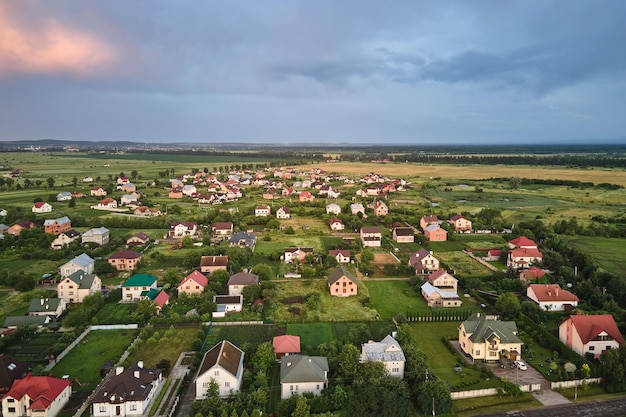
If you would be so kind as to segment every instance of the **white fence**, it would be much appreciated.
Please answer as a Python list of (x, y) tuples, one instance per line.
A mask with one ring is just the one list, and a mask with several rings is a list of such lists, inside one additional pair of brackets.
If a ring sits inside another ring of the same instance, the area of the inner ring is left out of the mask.
[(582, 385), (585, 380), (587, 384), (598, 384), (601, 382), (601, 378), (589, 378), (587, 379), (579, 380), (561, 381), (551, 382), (551, 389), (565, 388), (569, 388)]
[(452, 400), (469, 398), (482, 397), (488, 396), (497, 395), (498, 392), (496, 388), (491, 388), (487, 389), (473, 390), (453, 392), (452, 391), (451, 396)]

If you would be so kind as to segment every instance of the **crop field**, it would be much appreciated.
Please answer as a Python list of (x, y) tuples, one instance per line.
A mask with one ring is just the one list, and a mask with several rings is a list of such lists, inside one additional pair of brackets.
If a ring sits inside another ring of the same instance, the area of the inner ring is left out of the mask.
[(591, 237), (577, 238), (572, 238), (568, 239), (571, 244), (589, 254), (606, 270), (615, 274), (622, 275), (626, 274), (626, 246), (623, 239)]
[(492, 274), (491, 270), (482, 264), (472, 258), (464, 252), (460, 251), (455, 251), (451, 252), (443, 252), (437, 253), (438, 259), (456, 272), (454, 273), (465, 276), (488, 276)]
[(61, 334), (57, 332), (45, 332), (41, 333), (36, 333), (18, 341), (7, 348), (5, 353), (9, 356), (22, 361), (38, 364), (47, 365), (48, 362), (46, 357), (51, 353), (50, 347), (51, 347), (58, 341), (61, 336)]
[(201, 326), (197, 327), (181, 327), (174, 330), (173, 331), (167, 328), (160, 328), (156, 329), (151, 338), (147, 341), (140, 344), (138, 349), (133, 352), (126, 361), (128, 364), (134, 364), (138, 361), (144, 361), (144, 366), (149, 369), (155, 367), (161, 359), (169, 360), (173, 367), (181, 352), (189, 351), (193, 350), (191, 346)]
[(324, 247), (320, 236), (309, 236), (287, 235), (283, 238), (282, 236), (279, 241), (274, 238), (269, 242), (262, 240), (258, 240), (255, 251), (261, 254), (269, 254), (275, 252), (283, 253), (285, 248), (289, 246), (298, 247), (312, 247), (317, 251), (321, 251)]
[(376, 281), (368, 280), (363, 282), (368, 288), (370, 296), (370, 306), (377, 311), (382, 319), (390, 319), (399, 313), (405, 314), (409, 311), (418, 310), (429, 310), (423, 298), (411, 288), (408, 281), (403, 280)]

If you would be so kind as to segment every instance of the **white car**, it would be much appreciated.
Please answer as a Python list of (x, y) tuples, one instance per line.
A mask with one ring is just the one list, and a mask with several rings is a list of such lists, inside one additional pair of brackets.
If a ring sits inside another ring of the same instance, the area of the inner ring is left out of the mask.
[(523, 371), (527, 370), (527, 365), (522, 361), (517, 360), (517, 361), (514, 362), (518, 369)]

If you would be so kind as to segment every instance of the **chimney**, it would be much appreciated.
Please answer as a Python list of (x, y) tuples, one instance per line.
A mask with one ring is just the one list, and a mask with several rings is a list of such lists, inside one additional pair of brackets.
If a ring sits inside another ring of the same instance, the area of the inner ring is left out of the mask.
[(287, 362), (287, 367), (289, 367), (293, 364), (291, 362)]
[(142, 361), (138, 361), (137, 364), (138, 367), (142, 369), (143, 369), (144, 366), (144, 362)]
[(124, 367), (123, 366), (119, 366), (117, 367), (116, 368), (115, 375), (119, 375), (124, 371)]
[(44, 298), (40, 299), (40, 303), (43, 307), (44, 303), (44, 299), (42, 299)]
[(135, 378), (139, 379), (140, 375), (140, 371), (139, 370), (135, 370), (134, 373), (133, 372)]
[(558, 295), (560, 287), (557, 287), (555, 290), (555, 294), (558, 298)]

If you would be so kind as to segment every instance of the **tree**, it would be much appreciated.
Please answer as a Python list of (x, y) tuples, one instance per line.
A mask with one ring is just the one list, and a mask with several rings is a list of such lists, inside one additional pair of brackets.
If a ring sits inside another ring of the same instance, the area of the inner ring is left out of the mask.
[(600, 373), (603, 378), (602, 380), (606, 390), (610, 393), (618, 392), (626, 390), (626, 368), (621, 356), (626, 356), (626, 345), (624, 345), (619, 349), (611, 349), (602, 353), (601, 360)]
[(271, 267), (269, 265), (260, 263), (262, 264), (258, 264), (251, 268), (250, 272), (253, 274), (258, 275), (260, 281), (269, 280), (271, 279), (273, 275), (273, 271)]
[(503, 320), (514, 320), (519, 314), (521, 310), (521, 306), (519, 300), (515, 294), (509, 292), (505, 292), (500, 295), (495, 303), (495, 307), (498, 312)]
[(348, 343), (343, 346), (339, 355), (339, 372), (342, 377), (349, 378), (354, 378), (357, 374), (359, 370), (360, 358), (360, 353), (358, 349), (352, 344)]
[(366, 263), (368, 263), (374, 260), (375, 257), (373, 252), (371, 250), (367, 249), (366, 249), (362, 251), (361, 256), (361, 262)]
[(306, 397), (298, 397), (296, 401), (296, 405), (294, 410), (291, 415), (291, 417), (309, 417), (310, 415), (310, 410), (311, 408)]
[(449, 391), (444, 381), (436, 378), (432, 378), (424, 382), (419, 386), (416, 398), (417, 406), (420, 412), (424, 415), (429, 415), (433, 413), (437, 415), (449, 413), (452, 411), (452, 402)]
[(242, 291), (242, 292), (244, 303), (251, 303), (256, 299), (261, 297), (261, 291), (262, 289), (260, 285), (246, 285)]
[(131, 177), (134, 181), (136, 179), (138, 175), (138, 171), (136, 170), (132, 170), (131, 173)]
[(151, 300), (147, 299), (143, 299), (137, 303), (137, 307), (135, 311), (131, 313), (131, 317), (136, 320), (144, 321), (148, 321), (149, 319), (157, 314), (157, 306)]
[(55, 179), (51, 176), (47, 178), (46, 181), (48, 185), (48, 188), (53, 188), (55, 183)]
[(269, 369), (275, 362), (275, 356), (272, 343), (270, 342), (264, 342), (259, 345), (253, 357), (253, 365), (255, 369), (265, 371)]

